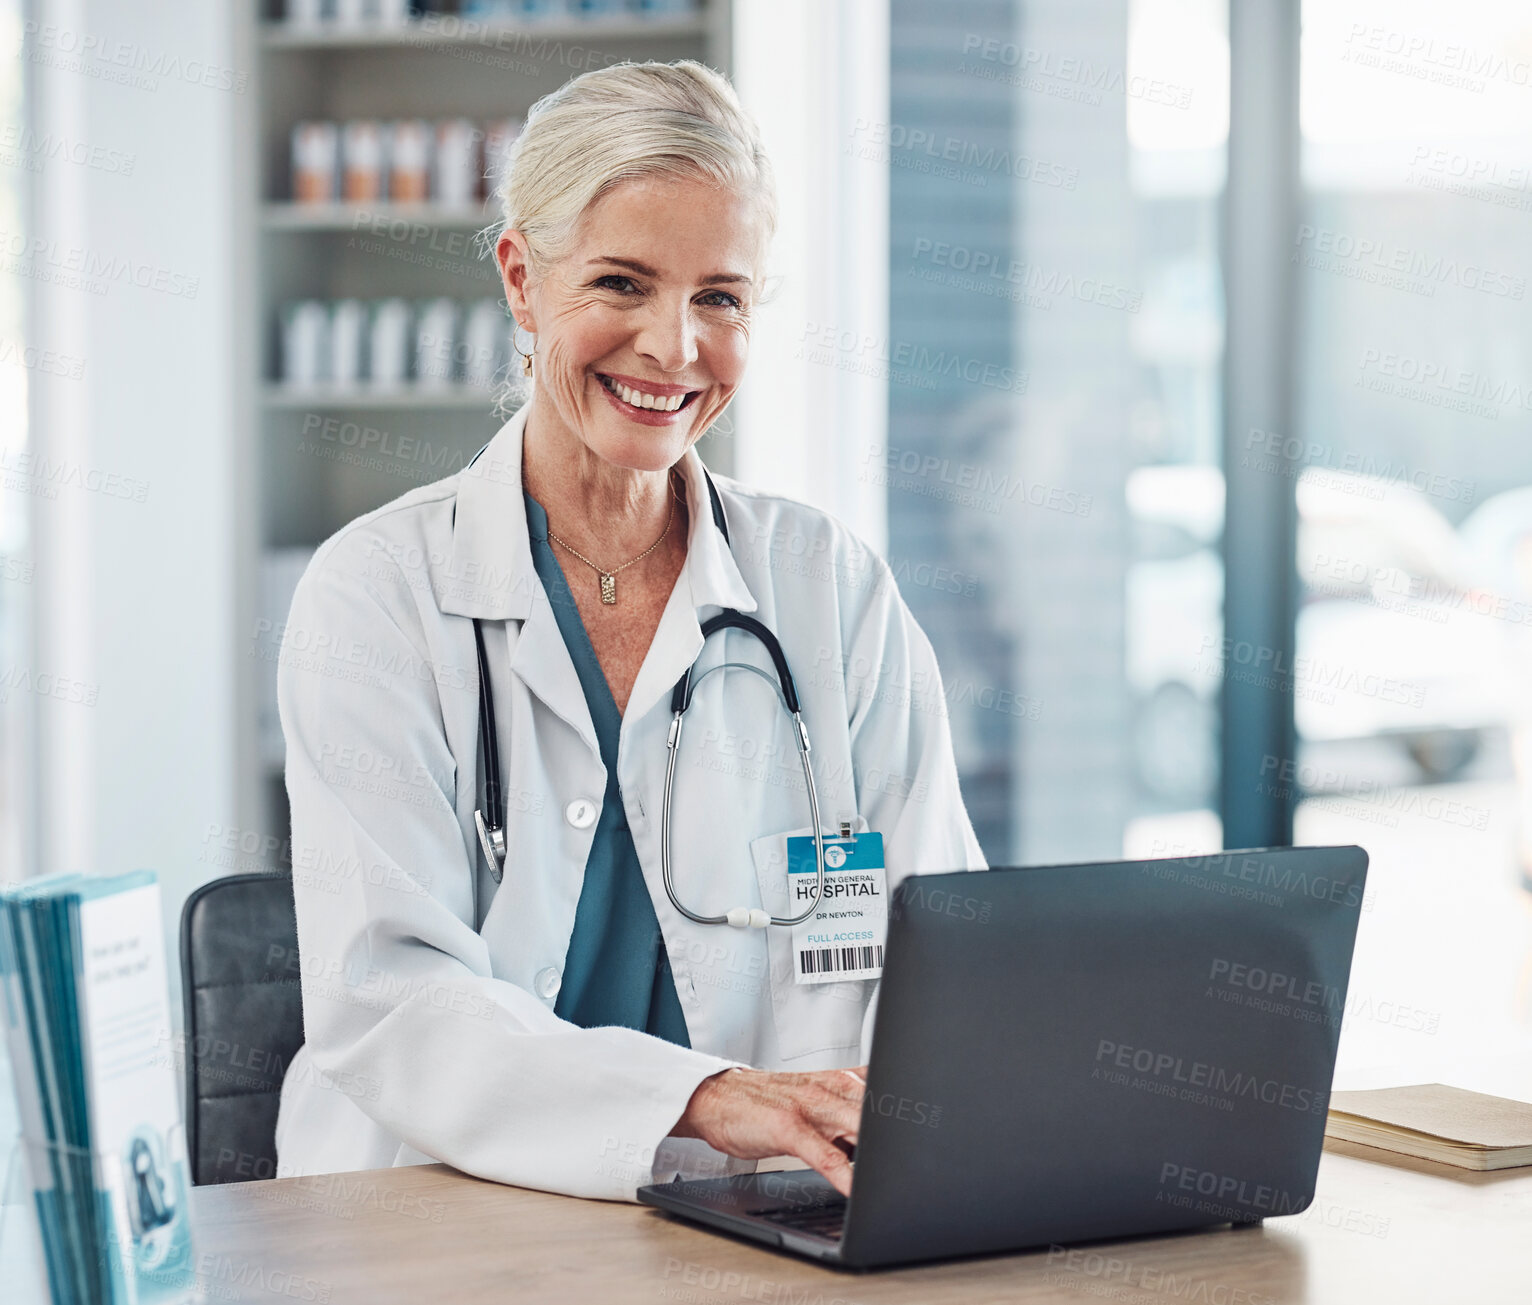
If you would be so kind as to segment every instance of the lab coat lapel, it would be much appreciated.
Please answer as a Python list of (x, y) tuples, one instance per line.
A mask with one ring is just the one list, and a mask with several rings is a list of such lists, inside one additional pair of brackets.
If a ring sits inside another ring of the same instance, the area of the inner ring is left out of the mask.
[(533, 599), (532, 609), (520, 629), (512, 656), (511, 669), (539, 699), (577, 731), (592, 753), (599, 757), (599, 744), (582, 684), (550, 603), (542, 590)]
[(528, 411), (523, 405), (458, 477), (453, 523), (452, 551), (444, 569), (432, 558), (434, 586), (443, 613), (490, 620), (526, 619), (532, 610), (534, 596), (543, 592), (531, 556), (522, 491), (522, 438)]
[(575, 729), (592, 753), (599, 755), (598, 741), (579, 677), (532, 559), (522, 492), (522, 443), (528, 408), (524, 404), (472, 463), (460, 473), (454, 518), (452, 555), (446, 573), (438, 576), (436, 587), (442, 612), (485, 620), (521, 620), (520, 630), (513, 634), (512, 671), (544, 705)]

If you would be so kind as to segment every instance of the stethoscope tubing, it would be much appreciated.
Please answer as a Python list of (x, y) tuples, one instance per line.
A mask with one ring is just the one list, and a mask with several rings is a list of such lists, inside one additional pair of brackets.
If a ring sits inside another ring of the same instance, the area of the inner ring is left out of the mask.
[[(475, 810), (476, 829), (493, 877), (497, 885), (502, 880), (506, 841), (499, 814), (504, 807), (496, 732), (496, 719), (482, 629), (479, 620), (473, 621), (480, 692), (479, 701), (479, 731), (484, 759), (484, 804)], [(492, 824), (488, 823), (484, 815), (485, 808), (491, 813)]]
[[(703, 641), (720, 629), (737, 628), (755, 637), (765, 648), (776, 672), (775, 690), (794, 723), (794, 732), (810, 804), (817, 870), (814, 898), (805, 911), (790, 917), (771, 916), (757, 908), (737, 907), (722, 915), (702, 915), (683, 905), (674, 887), (670, 850), (670, 835), (673, 782), (684, 717), (697, 683), (714, 671), (733, 666), (754, 672), (771, 681), (764, 671), (750, 663), (728, 662), (715, 666), (693, 680), (694, 663), (679, 679), (672, 692), (672, 720), (667, 733), (667, 760), (662, 803), (661, 848), (662, 881), (672, 906), (686, 918), (698, 924), (725, 924), (737, 927), (796, 926), (812, 917), (820, 905), (825, 885), (825, 847), (816, 788), (809, 756), (811, 746), (789, 665), (777, 637), (758, 619), (728, 608), (703, 623)], [(473, 618), (479, 686), (479, 736), (484, 778), (484, 802), (474, 813), (477, 834), (495, 884), (501, 884), (508, 847), (502, 821), (503, 799), (496, 717), (481, 622)], [(716, 488), (704, 467), (715, 522), (729, 544), (729, 531)]]
[[(811, 809), (812, 828), (815, 841), (817, 874), (813, 900), (803, 912), (791, 917), (764, 916), (764, 912), (737, 907), (723, 915), (707, 916), (693, 912), (681, 902), (674, 886), (670, 852), (670, 836), (673, 783), (683, 727), (684, 706), (675, 710), (667, 734), (667, 760), (662, 803), (661, 843), (662, 877), (667, 895), (673, 906), (685, 917), (698, 924), (726, 924), (738, 927), (794, 926), (808, 920), (818, 909), (824, 891), (825, 855), (817, 792), (809, 756), (811, 744), (799, 710), (790, 710)], [(770, 682), (770, 677), (758, 667), (747, 663), (725, 662), (711, 668), (698, 678), (698, 682), (715, 671), (731, 667), (753, 672)], [(790, 685), (791, 679), (784, 657), (775, 658)], [(773, 685), (786, 708), (788, 698), (780, 683)], [(703, 626), (704, 640), (716, 627), (714, 618)], [(767, 630), (769, 652), (776, 642)], [(685, 700), (688, 705), (694, 685), (689, 685)]]

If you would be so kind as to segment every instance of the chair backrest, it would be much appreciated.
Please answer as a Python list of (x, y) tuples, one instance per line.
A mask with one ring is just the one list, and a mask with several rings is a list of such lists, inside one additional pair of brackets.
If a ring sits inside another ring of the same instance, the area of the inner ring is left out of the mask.
[(233, 1182), (276, 1177), (275, 1129), (283, 1075), (304, 1039), (295, 911), (291, 874), (244, 874), (214, 879), (189, 894), (181, 915), (181, 944), (185, 1027), (186, 1125), (189, 1165), (194, 1185)]

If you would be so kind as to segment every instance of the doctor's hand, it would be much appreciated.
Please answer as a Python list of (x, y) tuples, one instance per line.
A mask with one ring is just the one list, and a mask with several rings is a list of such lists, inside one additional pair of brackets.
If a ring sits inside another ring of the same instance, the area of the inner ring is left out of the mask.
[(844, 1195), (850, 1195), (852, 1172), (848, 1152), (857, 1142), (866, 1074), (866, 1067), (799, 1073), (768, 1072), (735, 1067), (702, 1080), (677, 1124), (671, 1131), (674, 1136), (699, 1138), (721, 1152), (743, 1159), (758, 1159), (785, 1154), (799, 1157), (830, 1181)]

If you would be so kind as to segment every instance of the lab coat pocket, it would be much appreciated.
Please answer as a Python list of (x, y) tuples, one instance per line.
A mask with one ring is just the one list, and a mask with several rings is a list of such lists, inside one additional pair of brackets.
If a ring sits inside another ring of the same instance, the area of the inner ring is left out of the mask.
[[(792, 928), (773, 924), (767, 931), (772, 1010), (781, 1058), (786, 1061), (825, 1051), (847, 1051), (846, 1064), (854, 1059), (859, 1049), (863, 1020), (876, 981), (871, 979), (815, 984), (797, 984), (794, 979)], [(791, 837), (813, 835), (808, 826), (754, 839), (750, 844), (763, 907), (773, 916), (788, 917), (803, 907), (790, 908), (787, 878), (787, 840)], [(866, 820), (858, 817), (856, 832), (867, 832)]]

